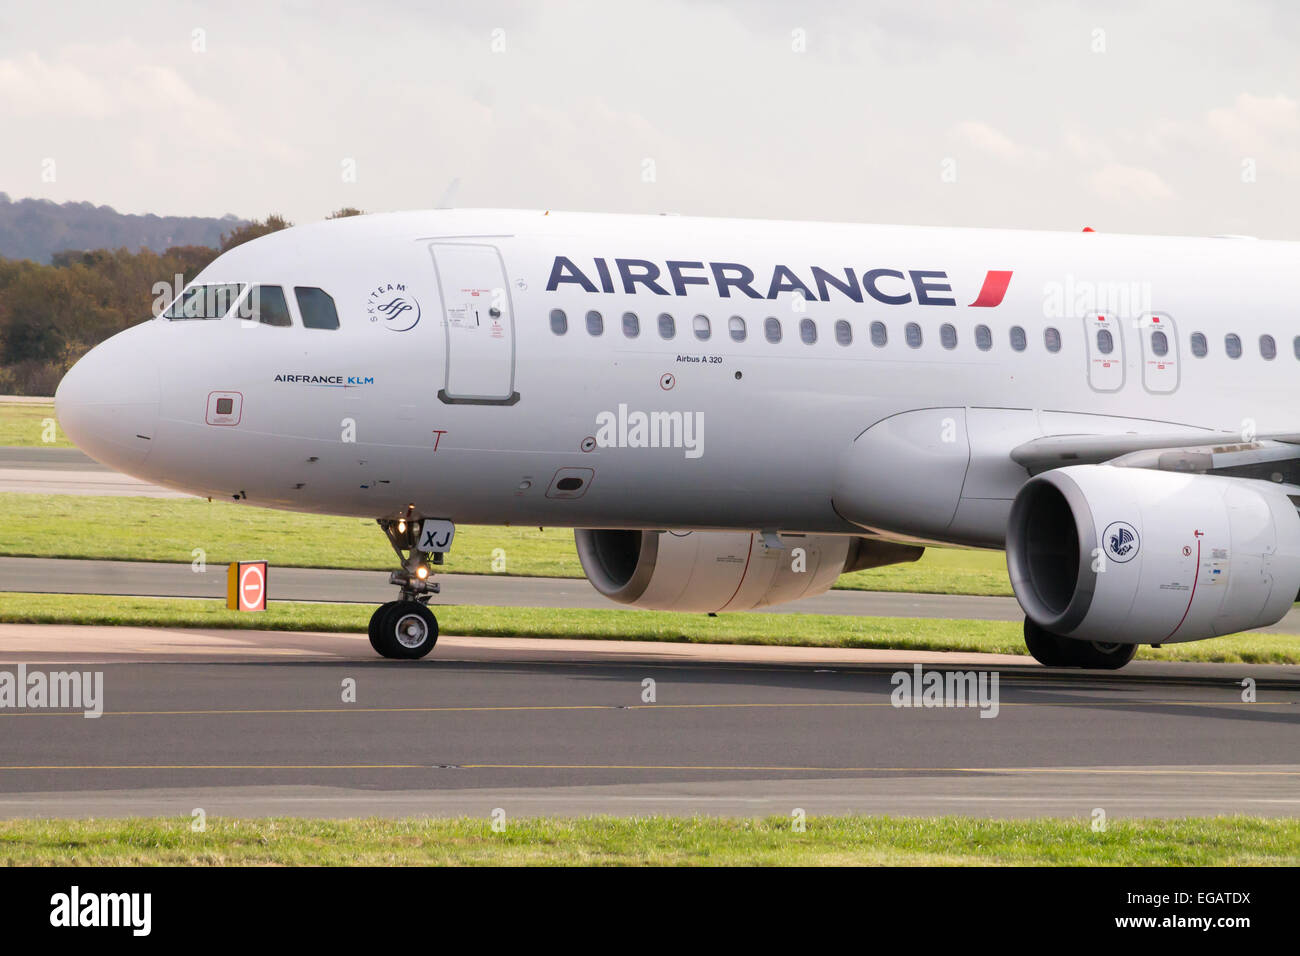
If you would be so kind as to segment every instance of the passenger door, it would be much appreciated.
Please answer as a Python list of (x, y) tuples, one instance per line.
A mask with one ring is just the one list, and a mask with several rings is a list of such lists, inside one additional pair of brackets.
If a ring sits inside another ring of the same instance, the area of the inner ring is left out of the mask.
[(520, 398), (514, 388), (515, 362), (515, 333), (513, 309), (503, 260), (497, 247), (489, 244), (462, 242), (433, 242), (430, 246), (441, 299), (446, 340), (445, 381), (437, 396), (446, 403), (487, 404), (514, 404)]

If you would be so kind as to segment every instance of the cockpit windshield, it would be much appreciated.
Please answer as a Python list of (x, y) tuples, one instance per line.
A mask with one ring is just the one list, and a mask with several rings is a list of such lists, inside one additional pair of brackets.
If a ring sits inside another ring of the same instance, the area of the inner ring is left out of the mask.
[(214, 320), (224, 318), (244, 290), (243, 284), (207, 284), (190, 286), (162, 315), (170, 321), (184, 320)]

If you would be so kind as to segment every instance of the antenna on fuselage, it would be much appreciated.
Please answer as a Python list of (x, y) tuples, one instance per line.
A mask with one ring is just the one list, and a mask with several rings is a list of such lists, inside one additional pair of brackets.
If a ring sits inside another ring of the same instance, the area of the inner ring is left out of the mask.
[(454, 177), (435, 206), (436, 209), (451, 209), (455, 208), (455, 196), (458, 190), (460, 183), (460, 177)]

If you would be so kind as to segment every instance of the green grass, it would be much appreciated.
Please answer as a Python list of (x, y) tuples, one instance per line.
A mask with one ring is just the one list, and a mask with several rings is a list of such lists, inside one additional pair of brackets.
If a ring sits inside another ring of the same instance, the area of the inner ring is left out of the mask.
[[(0, 404), (0, 446), (47, 447), (75, 447), (56, 424), (52, 433), (47, 431), (45, 423), (55, 421), (53, 405), (11, 404)], [(48, 433), (56, 440), (52, 442), (44, 441)]]
[[(662, 642), (924, 650), (1026, 654), (1019, 622), (749, 613), (709, 617), (703, 614), (615, 609), (505, 608), (449, 604), (435, 608), (441, 632), (452, 635), (589, 639), (617, 639)], [(346, 632), (363, 633), (373, 608), (368, 605), (273, 601), (266, 612), (244, 613), (227, 610), (222, 601), (172, 598), (89, 596), (70, 602), (66, 595), (0, 592), (0, 623), (115, 625)], [(1259, 663), (1300, 663), (1300, 636), (1251, 633), (1154, 649), (1144, 646), (1139, 652), (1140, 659)]]
[[(214, 500), (91, 497), (0, 493), (0, 555), (191, 563), (194, 549), (202, 549), (210, 567), (240, 559), (266, 559), (280, 566), (390, 570), (396, 566), (396, 558), (374, 520), (291, 513)], [(541, 576), (580, 577), (581, 573), (570, 530), (461, 525), (443, 571), (484, 574), (493, 573), (493, 549), (504, 550), (505, 573)], [(50, 528), (76, 526), (76, 534), (50, 534)]]
[(1300, 862), (1300, 820), (1236, 817), (1111, 821), (1104, 832), (1092, 832), (1090, 819), (987, 820), (953, 816), (920, 818), (864, 816), (807, 817), (804, 833), (796, 831), (790, 818), (776, 816), (760, 819), (655, 817), (508, 818), (503, 832), (494, 832), (488, 819), (208, 819), (204, 832), (192, 832), (190, 818), (140, 818), (120, 820), (14, 820), (0, 822), (0, 863), (11, 865), (730, 865), (894, 865), (1183, 866), (1295, 865)]
[[(190, 563), (196, 548), (204, 550), (209, 565), (222, 565), (238, 559), (264, 558), (280, 566), (390, 570), (396, 561), (377, 525), (372, 520), (299, 514), (215, 500), (91, 497), (0, 493), (0, 555)], [(469, 525), (458, 527), (455, 545), (443, 569), (450, 573), (494, 574), (494, 550), (503, 550), (505, 574), (582, 578), (571, 530)], [(1002, 553), (929, 549), (919, 562), (843, 575), (836, 586), (854, 589), (964, 594), (1011, 594)], [(50, 527), (77, 527), (76, 535), (50, 534)]]
[(841, 576), (835, 587), (848, 589), (918, 593), (1012, 596), (1004, 552), (998, 551), (978, 551), (928, 547), (917, 562), (857, 572)]

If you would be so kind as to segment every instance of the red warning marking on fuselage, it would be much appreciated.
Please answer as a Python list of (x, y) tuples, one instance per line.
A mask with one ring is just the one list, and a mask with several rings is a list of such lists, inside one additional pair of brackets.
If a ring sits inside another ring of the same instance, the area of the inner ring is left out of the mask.
[(1008, 288), (1012, 275), (1012, 271), (989, 271), (987, 274), (977, 299), (969, 305), (973, 307), (995, 307), (1001, 304)]

